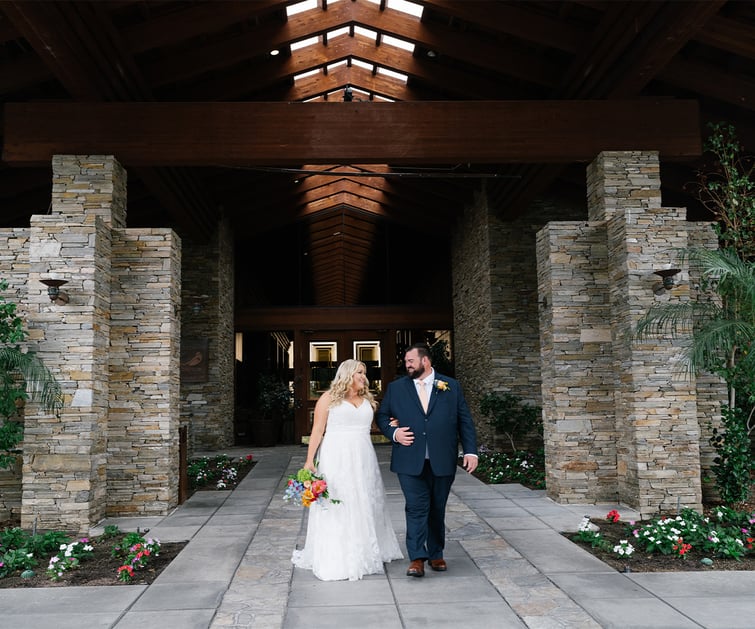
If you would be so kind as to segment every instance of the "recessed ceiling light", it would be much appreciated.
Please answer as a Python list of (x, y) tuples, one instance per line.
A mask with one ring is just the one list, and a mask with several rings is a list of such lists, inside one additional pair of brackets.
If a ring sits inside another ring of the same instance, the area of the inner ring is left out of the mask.
[(428, 50), (426, 54), (428, 58), (435, 58), (437, 55), (437, 53), (433, 50)]
[(280, 54), (280, 52), (278, 49), (274, 49), (269, 52), (270, 56), (276, 56)]

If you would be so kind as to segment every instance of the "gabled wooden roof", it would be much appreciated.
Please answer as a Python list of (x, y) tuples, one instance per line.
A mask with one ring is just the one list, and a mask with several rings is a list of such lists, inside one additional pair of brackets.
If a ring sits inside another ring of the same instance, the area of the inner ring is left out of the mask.
[[(410, 14), (383, 0), (322, 0), (304, 5), (307, 10), (291, 12), (300, 3), (287, 0), (197, 2), (112, 0), (107, 2), (0, 2), (0, 90), (4, 102), (180, 102), (203, 101), (274, 102), (342, 102), (349, 91), (354, 101), (444, 101), (690, 99), (699, 101), (701, 123), (724, 120), (733, 123), (748, 149), (755, 148), (752, 111), (755, 100), (755, 2), (714, 0), (704, 2), (436, 0), (417, 0), (408, 7), (422, 10)], [(239, 286), (238, 303), (341, 305), (412, 302), (416, 295), (404, 272), (429, 241), (435, 258), (448, 258), (448, 234), (462, 206), (484, 182), (503, 218), (518, 215), (542, 194), (584, 200), (584, 163), (469, 163), (461, 162), (417, 165), (330, 163), (251, 164), (247, 167), (128, 166), (129, 175), (128, 225), (172, 226), (186, 238), (202, 238), (221, 214), (232, 222), (239, 250), (239, 266), (248, 282)], [(26, 226), (29, 215), (47, 212), (50, 196), (50, 168), (22, 167), (6, 162), (0, 165), (0, 225)], [(663, 161), (664, 204), (697, 207), (683, 186), (694, 178), (694, 162)], [(451, 291), (435, 290), (420, 299), (448, 302)], [(366, 134), (380, 134), (380, 128), (364, 128), (354, 135), (355, 144)]]

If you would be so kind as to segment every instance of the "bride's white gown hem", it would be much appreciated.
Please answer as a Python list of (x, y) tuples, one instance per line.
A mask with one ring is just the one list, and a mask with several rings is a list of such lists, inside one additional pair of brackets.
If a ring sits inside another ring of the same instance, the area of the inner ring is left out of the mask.
[(336, 504), (320, 500), (309, 508), (306, 543), (303, 549), (294, 551), (292, 561), (298, 567), (312, 570), (314, 575), (321, 580), (357, 580), (366, 575), (384, 573), (384, 562), (403, 558), (386, 506), (385, 491), (370, 433), (373, 416), (372, 408), (366, 399), (358, 408), (345, 401), (330, 409), (325, 433), (319, 451), (318, 473), (327, 481), (330, 498), (342, 501)]

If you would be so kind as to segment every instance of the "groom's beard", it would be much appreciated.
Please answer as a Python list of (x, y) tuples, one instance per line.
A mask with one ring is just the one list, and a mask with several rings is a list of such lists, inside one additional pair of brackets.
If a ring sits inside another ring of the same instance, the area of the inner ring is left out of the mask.
[(414, 370), (408, 372), (410, 378), (412, 379), (416, 379), (421, 378), (426, 372), (423, 364), (421, 366)]

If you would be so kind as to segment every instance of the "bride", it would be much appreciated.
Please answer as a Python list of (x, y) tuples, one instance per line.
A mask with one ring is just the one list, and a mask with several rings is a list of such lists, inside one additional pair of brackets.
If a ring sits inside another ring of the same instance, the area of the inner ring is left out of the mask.
[[(292, 561), (297, 567), (311, 569), (316, 577), (322, 580), (357, 580), (368, 574), (384, 573), (384, 562), (403, 558), (385, 503), (385, 491), (370, 433), (376, 404), (369, 390), (365, 363), (350, 359), (340, 364), (330, 388), (317, 400), (307, 455), (304, 467), (323, 476), (327, 483), (330, 498), (341, 502), (317, 501), (310, 506), (305, 548), (293, 552)], [(318, 467), (314, 462), (319, 448)]]

